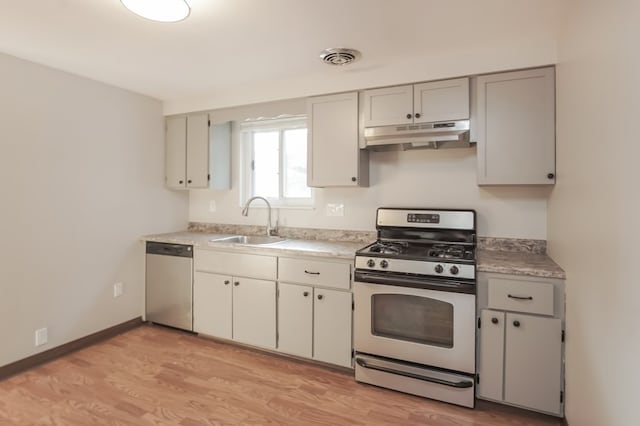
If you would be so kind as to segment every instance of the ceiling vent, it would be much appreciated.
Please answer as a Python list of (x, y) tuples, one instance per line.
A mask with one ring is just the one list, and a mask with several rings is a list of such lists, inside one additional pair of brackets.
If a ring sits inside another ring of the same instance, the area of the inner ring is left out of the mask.
[(345, 65), (355, 61), (360, 57), (360, 52), (356, 50), (352, 49), (344, 48), (331, 48), (323, 50), (320, 54), (320, 59), (324, 62), (331, 65)]

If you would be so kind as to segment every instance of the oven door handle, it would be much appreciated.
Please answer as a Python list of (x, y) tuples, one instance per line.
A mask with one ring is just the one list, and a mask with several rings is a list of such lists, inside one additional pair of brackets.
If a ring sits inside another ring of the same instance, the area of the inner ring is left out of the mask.
[(437, 378), (419, 375), (414, 373), (402, 371), (380, 366), (367, 363), (364, 359), (356, 357), (356, 363), (362, 367), (387, 373), (399, 375), (406, 377), (425, 381), (447, 386), (457, 388), (468, 388), (473, 387), (473, 383), (470, 381), (462, 381), (454, 382)]

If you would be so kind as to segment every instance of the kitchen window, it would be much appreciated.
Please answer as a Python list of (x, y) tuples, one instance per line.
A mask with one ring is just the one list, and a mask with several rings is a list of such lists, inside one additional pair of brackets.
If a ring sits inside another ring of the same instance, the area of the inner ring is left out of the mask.
[(307, 185), (307, 132), (306, 117), (292, 117), (245, 122), (241, 124), (243, 139), (243, 187), (241, 205), (251, 196), (261, 196), (267, 198), (273, 206), (282, 207), (311, 207), (313, 200), (312, 190)]

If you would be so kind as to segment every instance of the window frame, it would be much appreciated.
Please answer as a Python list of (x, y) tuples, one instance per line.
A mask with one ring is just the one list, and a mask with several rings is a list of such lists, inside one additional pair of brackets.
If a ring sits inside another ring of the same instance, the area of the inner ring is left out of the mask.
[[(286, 173), (284, 142), (284, 133), (289, 130), (302, 129), (308, 129), (306, 114), (301, 116), (292, 116), (284, 118), (280, 117), (241, 122), (241, 129), (242, 151), (240, 205), (242, 206), (251, 196), (264, 196), (260, 194), (253, 193), (255, 179), (254, 166), (254, 134), (260, 132), (278, 131), (279, 163), (279, 180), (278, 184), (279, 198), (266, 197), (273, 207), (296, 209), (314, 209), (315, 191), (310, 187), (310, 198), (296, 197), (284, 197), (284, 189)], [(308, 170), (308, 159), (307, 161), (307, 172)]]

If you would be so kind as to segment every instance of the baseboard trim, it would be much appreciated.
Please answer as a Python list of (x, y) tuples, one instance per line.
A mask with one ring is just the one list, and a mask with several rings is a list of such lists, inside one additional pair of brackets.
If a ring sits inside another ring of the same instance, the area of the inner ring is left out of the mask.
[(0, 367), (0, 380), (4, 379), (55, 359), (105, 340), (142, 325), (143, 321), (141, 316), (133, 319), (97, 332), (37, 354), (28, 357), (4, 366)]

